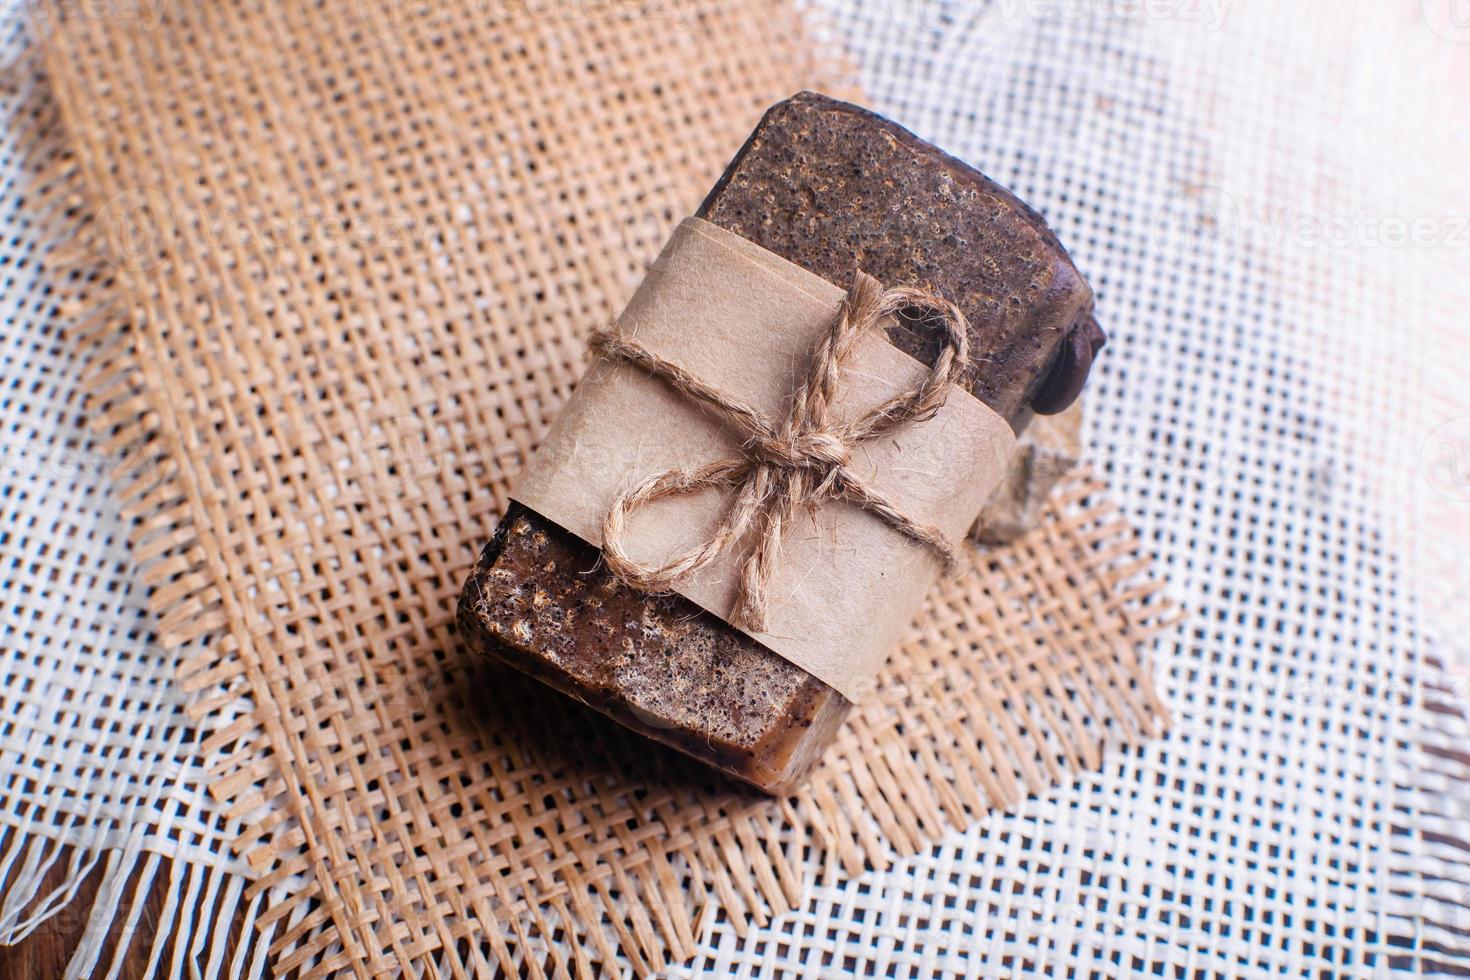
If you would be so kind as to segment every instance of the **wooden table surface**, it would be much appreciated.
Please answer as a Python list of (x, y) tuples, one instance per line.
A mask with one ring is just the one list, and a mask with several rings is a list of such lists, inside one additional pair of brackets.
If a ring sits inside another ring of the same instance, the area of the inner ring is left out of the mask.
[[(12, 946), (0, 946), (0, 980), (60, 980), (87, 924), (90, 911), (103, 875), (102, 861), (86, 878), (69, 904), (36, 928), (26, 939)], [(137, 924), (138, 934), (129, 946), (120, 976), (124, 980), (150, 980), (146, 969), (168, 887), (168, 862), (165, 858), (159, 869)], [(110, 966), (126, 914), (115, 916), (108, 941), (94, 971), (96, 977), (105, 977)], [(63, 849), (63, 855), (50, 870), (40, 894), (45, 895), (64, 882), (70, 849)], [(230, 927), (230, 956), (239, 942), (242, 922), (238, 917)], [(173, 951), (171, 944), (164, 949), (161, 959), (164, 977)], [(0, 852), (8, 842), (9, 833), (0, 834)]]

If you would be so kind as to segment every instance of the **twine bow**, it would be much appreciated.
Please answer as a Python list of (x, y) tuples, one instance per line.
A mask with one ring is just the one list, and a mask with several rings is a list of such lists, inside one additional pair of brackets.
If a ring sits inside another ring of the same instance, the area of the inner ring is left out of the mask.
[[(964, 315), (951, 303), (924, 290), (904, 286), (886, 290), (873, 278), (858, 271), (831, 330), (815, 346), (806, 379), (793, 395), (784, 419), (775, 419), (713, 387), (613, 329), (595, 332), (590, 344), (600, 354), (633, 365), (691, 397), (736, 429), (742, 438), (742, 452), (699, 467), (676, 468), (652, 476), (615, 498), (603, 523), (603, 554), (611, 571), (624, 582), (648, 592), (664, 591), (710, 563), (756, 528), (759, 537), (743, 565), (732, 625), (752, 632), (766, 629), (767, 591), (786, 525), (799, 510), (840, 498), (855, 504), (903, 535), (932, 549), (948, 568), (955, 562), (955, 550), (937, 528), (911, 520), (877, 492), (864, 485), (849, 468), (853, 447), (900, 426), (933, 418), (968, 365), (968, 331)], [(945, 330), (945, 347), (922, 382), (849, 422), (834, 421), (832, 410), (842, 370), (863, 335), (886, 317), (906, 309), (928, 311)], [(736, 496), (707, 540), (660, 566), (631, 559), (622, 545), (631, 513), (661, 498), (692, 493), (707, 488), (733, 490)]]

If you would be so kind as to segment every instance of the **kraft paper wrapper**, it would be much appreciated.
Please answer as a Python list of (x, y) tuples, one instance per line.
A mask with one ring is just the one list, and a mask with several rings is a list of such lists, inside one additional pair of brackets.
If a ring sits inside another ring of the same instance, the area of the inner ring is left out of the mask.
[[(820, 337), (831, 328), (845, 291), (745, 239), (695, 217), (680, 224), (619, 319), (619, 328), (662, 357), (773, 417), (782, 418)], [(942, 567), (937, 556), (846, 501), (829, 501), (795, 523), (784, 537), (769, 595), (768, 631), (748, 634), (856, 702), (863, 698)], [(602, 358), (593, 364), (511, 496), (599, 548), (603, 520), (618, 493), (661, 471), (707, 463), (742, 452), (732, 429), (699, 404), (637, 368)], [(1015, 445), (1007, 422), (963, 389), (956, 388), (933, 420), (913, 423), (854, 447), (851, 470), (911, 518), (938, 526), (952, 541), (961, 541), (1003, 475)], [(729, 503), (730, 493), (712, 490), (657, 501), (632, 515), (626, 548), (636, 560), (660, 563), (707, 538)], [(842, 376), (835, 414), (848, 419), (917, 384), (928, 369), (874, 331), (860, 343)], [(733, 549), (675, 587), (677, 592), (728, 622), (746, 550)]]

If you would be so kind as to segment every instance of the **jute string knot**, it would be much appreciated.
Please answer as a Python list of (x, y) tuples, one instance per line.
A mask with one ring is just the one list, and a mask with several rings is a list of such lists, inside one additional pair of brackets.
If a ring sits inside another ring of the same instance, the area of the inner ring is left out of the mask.
[[(853, 449), (900, 426), (932, 419), (968, 365), (968, 327), (964, 316), (950, 301), (912, 286), (885, 290), (875, 279), (858, 271), (830, 330), (815, 345), (806, 377), (792, 396), (785, 418), (778, 420), (713, 387), (613, 328), (594, 333), (592, 350), (641, 369), (688, 396), (735, 429), (741, 437), (741, 452), (698, 467), (675, 468), (649, 477), (614, 499), (603, 522), (603, 553), (610, 570), (625, 583), (648, 592), (666, 591), (754, 533), (755, 540), (743, 564), (732, 625), (758, 633), (766, 628), (767, 592), (786, 527), (799, 511), (814, 509), (828, 500), (848, 500), (912, 540), (930, 548), (949, 569), (956, 560), (954, 548), (937, 528), (911, 519), (854, 475), (850, 468)], [(863, 335), (903, 309), (922, 313), (944, 332), (944, 347), (925, 377), (914, 386), (850, 421), (833, 419), (843, 369)], [(633, 560), (623, 548), (629, 516), (638, 509), (660, 499), (709, 489), (731, 490), (733, 497), (715, 530), (702, 543), (660, 565)]]

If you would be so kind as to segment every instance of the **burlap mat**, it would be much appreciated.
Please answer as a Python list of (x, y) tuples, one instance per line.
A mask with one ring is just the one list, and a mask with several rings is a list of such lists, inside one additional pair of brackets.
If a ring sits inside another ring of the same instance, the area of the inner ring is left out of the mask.
[[(806, 790), (787, 802), (751, 796), (515, 675), (468, 659), (451, 630), (458, 586), (506, 503), (506, 489), (580, 374), (584, 334), (615, 314), (676, 219), (690, 211), (767, 104), (802, 87), (836, 87), (835, 69), (812, 58), (797, 14), (780, 3), (465, 3), (457, 6), (198, 2), (144, 5), (138, 16), (53, 17), (45, 54), (97, 213), (97, 247), (118, 275), (108, 337), (117, 354), (96, 381), (98, 421), (133, 458), (167, 457), (164, 467), (122, 468), (139, 522), (135, 540), (167, 642), (202, 641), (209, 651), (181, 668), (219, 767), (213, 790), (235, 816), (254, 815), (238, 845), (266, 885), (295, 881), (295, 900), (262, 916), (278, 924), (278, 973), (364, 975), (420, 968), (588, 973), (614, 959), (643, 973), (689, 953), (708, 915), (757, 924), (802, 898), (796, 859), (810, 846), (829, 854), (831, 874), (856, 874), (1099, 760), (1101, 749), (1152, 734), (1163, 715), (1136, 652), (1164, 612), (1129, 529), (1086, 474), (1064, 486), (1039, 532), (1011, 550), (973, 553), (973, 573), (938, 589), (889, 669), (879, 697), (859, 710)], [(221, 706), (245, 702), (249, 713), (226, 727), (210, 723)]]

